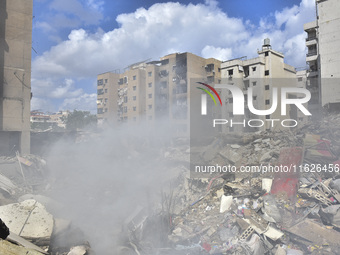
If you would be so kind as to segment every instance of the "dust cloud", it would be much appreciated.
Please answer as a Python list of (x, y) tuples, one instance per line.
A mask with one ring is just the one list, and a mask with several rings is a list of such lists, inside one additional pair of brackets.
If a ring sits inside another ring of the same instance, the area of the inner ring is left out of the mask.
[(51, 188), (48, 195), (65, 206), (53, 213), (57, 216), (72, 220), (72, 224), (79, 226), (96, 254), (118, 254), (117, 249), (123, 238), (123, 225), (127, 218), (138, 208), (145, 208), (148, 214), (158, 209), (161, 197), (161, 191), (164, 187), (168, 187), (169, 180), (173, 179), (175, 173), (171, 173), (171, 165), (164, 160), (165, 148), (171, 146), (174, 134), (172, 126), (168, 122), (162, 121), (151, 126), (146, 123), (139, 124), (134, 126), (124, 125), (114, 129), (109, 129), (97, 134), (92, 133), (83, 137), (80, 142), (60, 141), (50, 151), (47, 158), (51, 179)]

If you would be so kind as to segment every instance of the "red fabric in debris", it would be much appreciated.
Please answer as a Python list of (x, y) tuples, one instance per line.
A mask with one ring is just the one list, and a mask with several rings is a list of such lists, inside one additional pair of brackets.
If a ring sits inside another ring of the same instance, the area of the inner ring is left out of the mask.
[(297, 187), (299, 174), (299, 169), (298, 167), (301, 163), (303, 155), (303, 149), (300, 147), (293, 147), (291, 148), (281, 148), (280, 154), (278, 162), (278, 166), (283, 166), (288, 168), (287, 172), (282, 171), (275, 173), (275, 175), (271, 191), (272, 194), (282, 193), (282, 192), (286, 193), (289, 198), (295, 197), (297, 192)]

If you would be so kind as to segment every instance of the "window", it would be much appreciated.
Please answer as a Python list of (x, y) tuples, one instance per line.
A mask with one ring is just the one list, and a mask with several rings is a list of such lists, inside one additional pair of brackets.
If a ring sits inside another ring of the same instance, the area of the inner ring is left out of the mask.
[(268, 105), (270, 104), (270, 100), (268, 98), (266, 101), (265, 99), (265, 104)]
[(120, 80), (119, 78), (118, 84), (121, 85), (124, 83), (124, 79), (122, 77)]
[(104, 100), (106, 104), (108, 100), (108, 99), (109, 98), (105, 98)]
[(269, 56), (269, 52), (267, 52), (269, 51), (265, 52), (265, 56)]
[(124, 98), (124, 103), (127, 103), (128, 101), (128, 97), (126, 95)]
[(257, 96), (253, 96), (253, 97), (254, 102), (257, 98)]
[(124, 78), (124, 83), (127, 83), (128, 81), (128, 77), (126, 75)]
[(133, 91), (136, 91), (136, 86), (133, 86)]
[(218, 68), (218, 72), (221, 72), (221, 68)]
[(252, 67), (252, 71), (255, 72), (256, 71), (256, 67)]
[(269, 90), (269, 85), (265, 85), (265, 90)]
[(133, 96), (133, 101), (136, 101), (136, 96)]
[(148, 98), (152, 98), (152, 94), (148, 94)]
[(136, 107), (133, 107), (133, 111), (136, 111)]
[(104, 89), (98, 89), (97, 92), (98, 95), (102, 95), (104, 93), (103, 90)]
[(105, 83), (109, 82), (108, 81), (108, 79), (105, 79)]
[(127, 106), (125, 106), (123, 110), (125, 114), (126, 112), (127, 114)]
[(270, 115), (266, 115), (266, 119), (270, 119)]
[(148, 76), (151, 77), (152, 76), (152, 72), (148, 72)]
[(152, 87), (152, 83), (150, 83), (152, 82), (148, 83), (148, 87), (151, 88)]
[(265, 76), (268, 76), (269, 74), (269, 70), (265, 70)]
[(109, 92), (108, 91), (108, 89), (105, 89), (105, 93)]
[(228, 71), (228, 75), (233, 75), (233, 69), (229, 70)]
[(98, 108), (97, 110), (97, 114), (102, 114), (103, 112), (103, 108)]
[(152, 109), (152, 105), (148, 105), (148, 109)]
[(133, 78), (133, 80), (136, 80), (136, 75), (134, 75)]
[(98, 86), (103, 85), (103, 79), (101, 79), (97, 81), (97, 84)]
[(252, 85), (255, 86), (256, 86), (256, 82), (252, 82)]
[(300, 82), (304, 79), (302, 77), (298, 77), (298, 82)]

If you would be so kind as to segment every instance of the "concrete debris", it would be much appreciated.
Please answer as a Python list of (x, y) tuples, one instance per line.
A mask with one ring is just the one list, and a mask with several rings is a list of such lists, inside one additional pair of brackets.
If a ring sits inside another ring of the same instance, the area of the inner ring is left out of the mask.
[(15, 186), (11, 180), (2, 174), (0, 172), (0, 190), (7, 192), (10, 195), (14, 195), (18, 189), (19, 188)]
[(20, 203), (11, 204), (0, 207), (0, 215), (3, 220), (7, 225), (12, 232), (24, 238), (32, 241), (41, 245), (48, 245), (52, 234), (53, 228), (53, 216), (47, 212), (44, 206), (38, 202), (34, 200), (26, 200)]
[(12, 243), (5, 240), (1, 240), (0, 238), (0, 254), (13, 255), (41, 255), (45, 253), (41, 253), (35, 250), (20, 246), (13, 244)]
[(233, 201), (233, 197), (232, 196), (228, 196), (222, 195), (221, 199), (220, 212), (220, 213), (224, 213), (225, 211), (229, 210), (230, 207)]
[[(278, 255), (319, 254), (340, 254), (340, 170), (340, 131), (334, 127), (340, 126), (340, 114), (327, 116), (319, 121), (309, 122), (305, 125), (289, 131), (269, 131), (239, 134), (222, 134), (205, 146), (194, 146), (190, 148), (191, 158), (203, 165), (235, 166), (237, 171), (233, 173), (221, 173), (205, 175), (196, 179), (185, 178), (186, 185), (179, 185), (175, 191), (180, 198), (174, 202), (181, 211), (171, 214), (169, 244), (177, 248), (182, 247), (186, 254), (274, 254)], [(285, 168), (285, 171), (256, 171), (262, 168), (278, 167)], [(250, 167), (248, 172), (239, 171), (241, 167)]]
[(340, 234), (339, 232), (332, 229), (326, 228), (322, 225), (310, 219), (305, 219), (305, 220), (287, 229), (287, 231), (295, 235), (303, 238), (311, 242), (315, 245), (337, 245), (340, 239)]
[(42, 249), (38, 246), (17, 235), (15, 233), (11, 232), (7, 238), (7, 240), (11, 242), (22, 246), (29, 249), (37, 251), (44, 254), (48, 254), (47, 252)]
[(66, 255), (85, 255), (89, 249), (89, 248), (83, 245), (81, 246), (76, 246), (71, 248), (69, 253)]
[(66, 209), (63, 205), (48, 197), (37, 193), (46, 191), (49, 186), (47, 182), (48, 173), (46, 161), (38, 156), (34, 155), (19, 155), (17, 152), (15, 157), (0, 157), (0, 254), (33, 255), (47, 254), (51, 255), (84, 254), (88, 255), (93, 254), (87, 241), (81, 231), (72, 225), (70, 220), (59, 218), (55, 218), (50, 212), (60, 212)]

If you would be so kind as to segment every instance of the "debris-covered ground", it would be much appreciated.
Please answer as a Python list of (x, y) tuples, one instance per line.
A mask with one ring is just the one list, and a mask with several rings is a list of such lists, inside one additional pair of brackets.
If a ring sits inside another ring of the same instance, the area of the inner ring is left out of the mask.
[[(188, 139), (176, 139), (170, 143), (164, 143), (160, 148), (146, 139), (133, 138), (116, 140), (120, 146), (113, 159), (118, 164), (103, 172), (113, 171), (118, 167), (125, 170), (117, 175), (103, 175), (103, 180), (95, 166), (88, 166), (95, 174), (92, 182), (86, 183), (86, 189), (79, 188), (88, 176), (87, 172), (76, 169), (67, 176), (60, 169), (60, 176), (50, 174), (49, 161), (33, 155), (0, 158), (0, 225), (1, 233), (0, 254), (66, 254), (70, 255), (87, 254), (184, 254), (289, 254), (340, 254), (340, 115), (330, 115), (318, 121), (310, 122), (292, 131), (264, 132), (241, 134), (222, 134), (206, 147), (189, 147)], [(86, 225), (80, 225), (76, 218), (63, 217), (56, 212), (63, 211), (73, 216), (71, 204), (62, 204), (68, 199), (55, 200), (47, 195), (57, 189), (65, 191), (71, 197), (78, 192), (87, 208), (77, 204), (90, 225), (92, 216), (97, 223), (95, 232), (89, 233)], [(233, 172), (208, 174), (201, 178), (193, 178), (189, 170), (191, 152), (192, 157), (207, 165), (234, 165), (237, 170)], [(112, 243), (115, 248), (107, 248), (105, 253), (96, 251), (94, 240)], [(82, 157), (81, 169), (89, 165)], [(77, 160), (66, 148), (65, 150), (72, 160)], [(99, 232), (101, 239), (90, 239)], [(76, 168), (72, 162), (67, 162), (70, 168)], [(156, 165), (158, 172), (148, 170)], [(146, 196), (141, 192), (148, 185)], [(92, 142), (87, 138), (84, 143), (88, 144)], [(101, 162), (94, 162), (100, 169)], [(95, 210), (88, 212), (95, 205)], [(121, 203), (130, 205), (124, 207)]]

